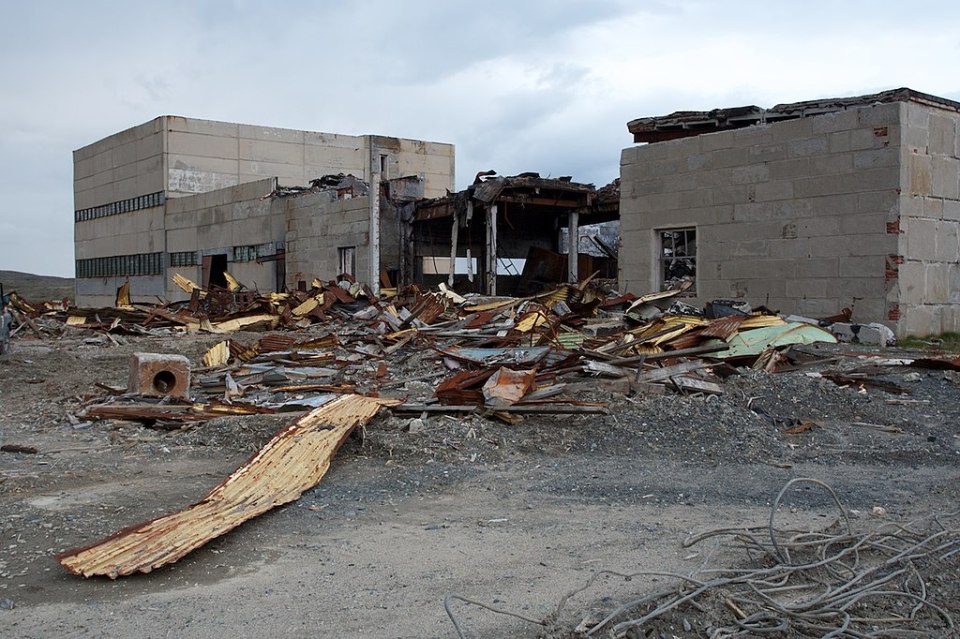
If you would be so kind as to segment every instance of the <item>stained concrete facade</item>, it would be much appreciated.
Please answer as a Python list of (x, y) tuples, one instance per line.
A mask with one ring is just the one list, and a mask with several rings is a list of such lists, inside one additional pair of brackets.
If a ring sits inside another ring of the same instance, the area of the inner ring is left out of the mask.
[[(229, 189), (274, 178), (277, 186), (303, 185), (326, 174), (347, 173), (368, 181), (374, 177), (385, 180), (412, 175), (420, 177), (426, 197), (442, 196), (454, 188), (454, 146), (449, 144), (371, 135), (354, 136), (239, 124), (163, 115), (151, 121), (116, 134), (74, 152), (75, 250), (77, 265), (77, 304), (92, 306), (113, 304), (116, 288), (129, 278), (134, 301), (152, 301), (169, 291), (168, 280), (173, 254), (190, 250), (211, 251), (227, 247), (273, 243), (280, 247), (283, 233), (266, 232), (266, 227), (285, 226), (283, 217), (265, 223), (249, 209), (231, 209), (222, 199), (230, 193), (245, 200), (246, 195)], [(173, 203), (178, 199), (216, 191), (220, 200), (193, 200), (195, 227), (190, 224), (188, 212)], [(233, 215), (237, 223), (228, 225), (231, 238), (203, 239), (224, 230), (218, 224)]]
[(663, 283), (660, 266), (660, 230), (690, 228), (696, 230), (696, 304), (716, 299), (744, 299), (789, 313), (823, 317), (852, 306), (857, 322), (883, 321), (901, 335), (922, 335), (960, 330), (960, 170), (957, 109), (950, 104), (910, 99), (882, 104), (866, 104), (770, 124), (761, 124), (628, 148), (621, 154), (621, 287), (637, 291), (658, 290)]
[(289, 198), (286, 203), (287, 245), (288, 250), (287, 277), (289, 288), (296, 288), (301, 280), (308, 286), (313, 279), (329, 280), (340, 274), (339, 254), (341, 249), (354, 249), (354, 275), (368, 273), (370, 264), (369, 196), (338, 200), (328, 195), (319, 202), (316, 197)]

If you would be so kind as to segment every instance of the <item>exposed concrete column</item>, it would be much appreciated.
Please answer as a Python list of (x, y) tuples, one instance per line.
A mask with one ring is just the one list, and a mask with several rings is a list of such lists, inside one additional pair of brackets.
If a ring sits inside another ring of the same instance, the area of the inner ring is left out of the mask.
[(578, 259), (579, 237), (579, 226), (578, 222), (579, 214), (577, 211), (571, 211), (568, 215), (568, 283), (578, 283)]
[[(448, 286), (452, 287), (454, 283), (456, 266), (457, 249), (458, 245), (459, 219), (456, 211), (454, 211), (452, 217), (451, 246), (450, 261), (448, 275)], [(472, 206), (471, 202), (468, 206)]]
[(368, 264), (369, 262), (368, 284), (375, 295), (379, 295), (380, 285), (380, 238), (381, 234), (380, 213), (381, 158), (378, 150), (371, 142), (370, 153), (369, 215)]
[(487, 294), (493, 296), (497, 294), (497, 218), (498, 208), (496, 204), (492, 204), (487, 208), (486, 227), (486, 232), (487, 248), (486, 254)]

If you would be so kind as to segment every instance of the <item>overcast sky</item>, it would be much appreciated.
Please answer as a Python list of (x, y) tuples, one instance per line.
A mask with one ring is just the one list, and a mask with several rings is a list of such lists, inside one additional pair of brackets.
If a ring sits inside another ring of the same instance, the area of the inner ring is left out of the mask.
[(336, 2), (256, 2), (252, 0), (139, 2), (53, 1), (5, 2), (0, 17), (0, 269), (73, 276), (72, 150), (163, 114), (348, 134), (379, 134), (455, 143), (458, 189), (468, 184), (477, 171), (493, 168), (503, 174), (533, 171), (603, 185), (618, 176), (619, 150), (631, 144), (626, 121), (675, 111), (755, 104), (764, 106), (809, 99), (863, 94), (904, 86), (960, 101), (960, 2), (817, 0), (804, 2), (692, 0), (631, 1), (625, 0), (471, 0), (355, 0)]

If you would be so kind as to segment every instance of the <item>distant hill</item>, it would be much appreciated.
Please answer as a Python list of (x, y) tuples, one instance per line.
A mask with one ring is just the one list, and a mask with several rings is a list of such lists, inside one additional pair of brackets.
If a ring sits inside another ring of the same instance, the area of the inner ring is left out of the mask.
[(0, 270), (0, 281), (3, 285), (4, 292), (17, 291), (19, 295), (28, 301), (40, 301), (59, 300), (65, 297), (74, 299), (74, 279), (52, 276), (45, 276), (13, 271)]

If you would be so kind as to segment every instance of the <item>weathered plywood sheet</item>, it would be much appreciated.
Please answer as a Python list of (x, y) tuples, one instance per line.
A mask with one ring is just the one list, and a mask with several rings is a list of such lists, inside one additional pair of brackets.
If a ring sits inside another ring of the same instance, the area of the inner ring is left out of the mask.
[(196, 548), (276, 506), (295, 500), (306, 490), (317, 484), (329, 468), (332, 457), (354, 427), (366, 423), (384, 406), (399, 403), (395, 400), (347, 395), (310, 412), (279, 432), (256, 454), (198, 502), (183, 510), (127, 528), (89, 546), (65, 551), (57, 556), (59, 563), (72, 573), (86, 577), (101, 575), (113, 578), (139, 572), (145, 573), (178, 560)]

